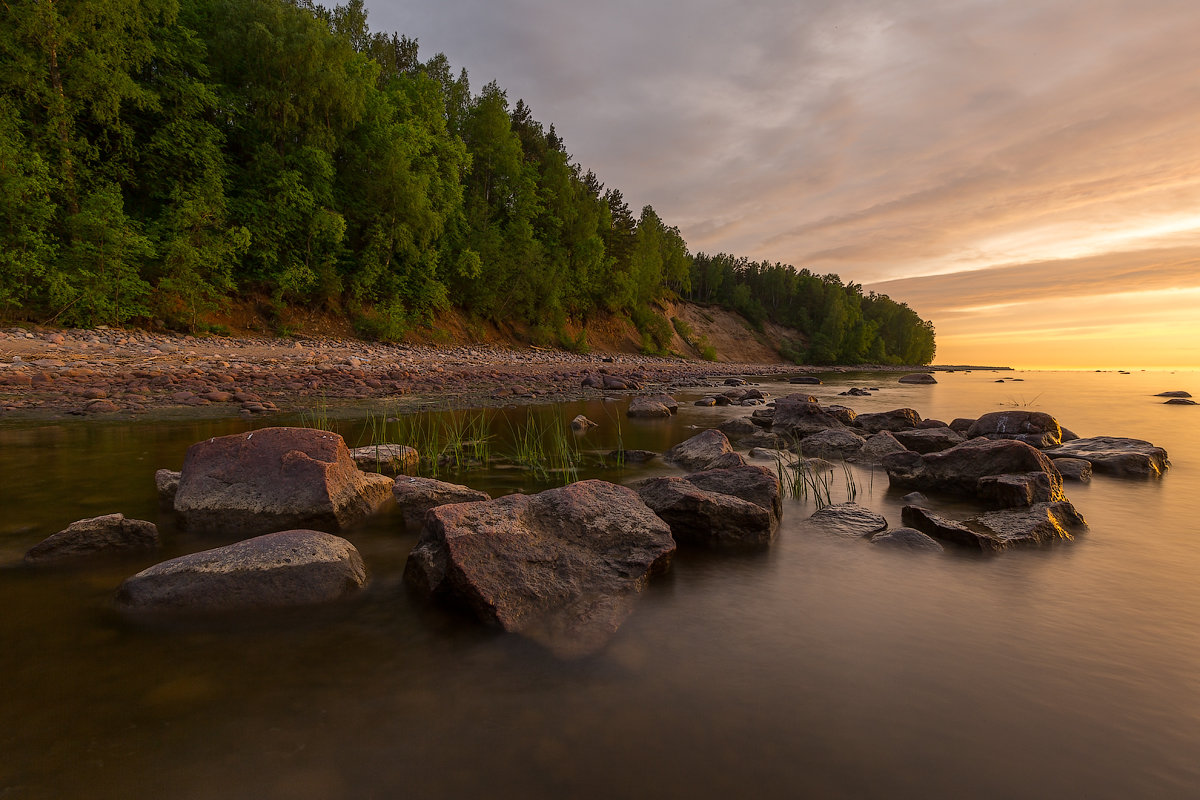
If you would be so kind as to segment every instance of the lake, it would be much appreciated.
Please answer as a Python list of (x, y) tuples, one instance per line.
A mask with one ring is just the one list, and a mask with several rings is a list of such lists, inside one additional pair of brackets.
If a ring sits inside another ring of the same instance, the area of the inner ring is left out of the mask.
[[(0, 798), (743, 797), (1195, 798), (1200, 779), (1200, 408), (1164, 405), (1156, 392), (1183, 389), (1200, 396), (1197, 372), (972, 372), (939, 373), (937, 386), (900, 385), (895, 374), (830, 374), (816, 388), (761, 381), (776, 397), (799, 390), (864, 412), (906, 407), (945, 421), (1013, 407), (1047, 411), (1080, 436), (1109, 435), (1144, 438), (1168, 449), (1173, 466), (1161, 481), (1097, 477), (1065, 489), (1091, 526), (1073, 542), (985, 557), (971, 553), (909, 554), (819, 532), (804, 524), (812, 503), (787, 499), (780, 534), (770, 550), (742, 556), (680, 550), (668, 575), (649, 584), (631, 617), (600, 655), (564, 662), (527, 640), (487, 630), (452, 612), (427, 606), (405, 592), (399, 576), (418, 532), (404, 530), (398, 513), (386, 512), (343, 534), (359, 548), (373, 577), (365, 598), (354, 604), (225, 627), (148, 628), (129, 624), (113, 610), (113, 591), (124, 578), (161, 559), (225, 543), (179, 533), (158, 509), (152, 473), (160, 467), (178, 469), (192, 441), (282, 421), (5, 422), (0, 436)], [(495, 412), (498, 439), (532, 413), (568, 420), (582, 412), (600, 424), (582, 446), (663, 449), (696, 431), (752, 409), (694, 407), (699, 389), (677, 393), (681, 413), (667, 421), (625, 420), (627, 399)], [(166, 545), (160, 554), (64, 570), (20, 568), (23, 551), (76, 519), (115, 511), (161, 524)], [(853, 468), (858, 500), (899, 526), (902, 501), (882, 472)], [(539, 488), (517, 471), (468, 472), (461, 480), (495, 494)], [(332, 419), (353, 447), (366, 427), (359, 409), (337, 409)], [(672, 471), (660, 466), (588, 473), (620, 482)], [(880, 386), (871, 398), (836, 398), (848, 386)]]

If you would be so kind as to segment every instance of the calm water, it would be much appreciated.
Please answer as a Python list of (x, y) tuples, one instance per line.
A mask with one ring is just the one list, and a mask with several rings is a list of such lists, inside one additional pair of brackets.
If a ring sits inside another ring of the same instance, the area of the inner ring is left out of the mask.
[[(0, 796), (117, 798), (618, 797), (1198, 797), (1200, 775), (1200, 408), (1164, 406), (1152, 393), (1182, 388), (1200, 396), (1197, 373), (1002, 373), (1025, 381), (993, 383), (1001, 374), (976, 372), (941, 375), (937, 386), (902, 386), (886, 375), (835, 375), (814, 393), (826, 400), (848, 385), (885, 387), (872, 398), (847, 398), (859, 412), (907, 406), (943, 421), (1017, 405), (1049, 411), (1081, 436), (1108, 434), (1146, 438), (1168, 449), (1174, 466), (1162, 481), (1096, 480), (1067, 490), (1092, 527), (1072, 544), (989, 557), (908, 555), (814, 532), (803, 524), (812, 507), (789, 501), (778, 543), (767, 553), (733, 558), (682, 552), (602, 655), (565, 663), (521, 639), (485, 631), (453, 614), (421, 607), (404, 593), (398, 577), (416, 536), (389, 513), (345, 534), (360, 548), (374, 577), (367, 597), (357, 605), (223, 629), (146, 630), (125, 625), (110, 603), (119, 581), (154, 561), (217, 544), (179, 534), (158, 513), (151, 475), (159, 467), (178, 468), (189, 442), (247, 428), (242, 422), (0, 424), (0, 563), (13, 566), (28, 547), (77, 518), (116, 511), (161, 522), (167, 542), (165, 555), (68, 571), (0, 570)], [(688, 407), (671, 421), (621, 422), (623, 444), (660, 450), (699, 427), (748, 411)], [(549, 410), (567, 420), (582, 411), (602, 425), (586, 441), (615, 447), (622, 405), (596, 402)], [(860, 501), (899, 523), (900, 494), (888, 491), (886, 475), (855, 471)], [(518, 473), (498, 472), (467, 481), (495, 493), (525, 488)], [(342, 430), (352, 440), (361, 426), (350, 420)], [(609, 479), (630, 480), (647, 473), (630, 470)], [(793, 387), (765, 384), (777, 396)]]

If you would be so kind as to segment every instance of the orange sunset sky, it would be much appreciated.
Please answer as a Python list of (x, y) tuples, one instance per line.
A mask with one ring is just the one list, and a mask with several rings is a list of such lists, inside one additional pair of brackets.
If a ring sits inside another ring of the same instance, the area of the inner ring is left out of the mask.
[(623, 193), (634, 209), (648, 203), (682, 231), (693, 252), (727, 252), (829, 272), (906, 302), (937, 327), (938, 363), (1004, 364), (1022, 367), (1200, 367), (1200, 3), (1157, 0), (934, 1), (666, 0), (367, 0), (372, 27), (419, 38), (424, 59), (442, 50), (455, 66), (467, 67), (474, 91), (493, 78), (546, 124), (553, 123), (576, 160)]

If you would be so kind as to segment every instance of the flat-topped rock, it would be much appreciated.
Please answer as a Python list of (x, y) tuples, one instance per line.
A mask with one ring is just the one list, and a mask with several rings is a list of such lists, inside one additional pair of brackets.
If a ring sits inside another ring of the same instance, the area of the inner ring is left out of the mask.
[(909, 450), (924, 454), (941, 451), (962, 443), (966, 440), (964, 436), (947, 427), (929, 427), (909, 430), (896, 431), (892, 434), (899, 443)]
[(844, 428), (843, 423), (834, 416), (826, 412), (810, 395), (792, 394), (777, 400), (772, 425), (774, 431), (802, 438), (823, 430)]
[(881, 461), (892, 485), (904, 489), (947, 491), (979, 497), (981, 479), (988, 476), (1017, 475), (1033, 472), (1044, 472), (1047, 476), (1049, 500), (1064, 500), (1061, 476), (1046, 455), (1024, 442), (1006, 439), (993, 440), (980, 437), (943, 451), (926, 454), (918, 454), (910, 451), (888, 455)]
[(1026, 508), (1008, 509), (986, 513), (961, 522), (947, 519), (925, 508), (911, 505), (902, 508), (902, 520), (904, 524), (917, 529), (936, 539), (983, 552), (998, 552), (1015, 547), (1040, 546), (1059, 541), (1070, 541), (1074, 534), (1086, 528), (1086, 522), (1070, 502), (1064, 501), (1035, 504)]
[(876, 533), (869, 537), (869, 541), (873, 544), (890, 549), (897, 549), (910, 551), (940, 553), (944, 552), (944, 547), (933, 538), (913, 528), (903, 527)]
[(865, 413), (856, 415), (854, 422), (856, 426), (872, 434), (884, 431), (897, 431), (915, 428), (921, 421), (920, 415), (914, 410), (910, 408), (900, 408), (884, 412)]
[(843, 429), (831, 429), (818, 432), (806, 437), (802, 441), (800, 449), (804, 455), (831, 459), (845, 459), (859, 452), (865, 444), (866, 440), (852, 431)]
[(338, 530), (370, 514), (391, 496), (392, 479), (388, 477), (360, 471), (341, 437), (335, 433), (305, 428), (265, 428), (245, 433), (212, 438), (191, 445), (185, 456), (173, 507), (189, 532), (247, 536), (279, 529)]
[(123, 514), (115, 513), (72, 522), (67, 528), (48, 537), (31, 548), (24, 556), (24, 563), (37, 566), (72, 562), (89, 557), (142, 552), (156, 549), (159, 545), (159, 533), (156, 525), (147, 521), (126, 518)]
[(704, 489), (683, 477), (662, 477), (649, 479), (638, 484), (638, 494), (650, 509), (670, 526), (673, 535), (680, 544), (719, 548), (763, 547), (771, 542), (778, 524), (770, 511), (758, 504), (722, 492)]
[(668, 526), (644, 504), (632, 489), (590, 479), (533, 495), (511, 495), (480, 503), (442, 505), (429, 511), (419, 542), (409, 556), (404, 579), (419, 592), (452, 599), (484, 623), (525, 635), (565, 656), (585, 655), (601, 648), (632, 611), (634, 599), (652, 575), (666, 571), (676, 546)]
[(627, 410), (627, 416), (631, 418), (669, 418), (673, 413), (668, 406), (654, 399), (647, 397), (634, 397)]
[(426, 512), (435, 507), (448, 504), (474, 502), (490, 500), (490, 496), (484, 492), (465, 486), (419, 476), (405, 476), (396, 480), (392, 489), (393, 494), (402, 514), (405, 526), (411, 530), (419, 530), (424, 523)]
[(1189, 392), (1181, 390), (1174, 390), (1172, 391), (1167, 391), (1156, 394), (1157, 397), (1178, 398), (1191, 398), (1192, 396)]
[(685, 476), (685, 480), (702, 489), (729, 495), (751, 502), (763, 508), (770, 514), (772, 533), (777, 529), (782, 513), (781, 487), (778, 476), (768, 468), (755, 465), (745, 465), (729, 468), (713, 468)]
[(863, 446), (858, 450), (846, 456), (846, 460), (869, 466), (877, 466), (881, 465), (885, 457), (894, 453), (909, 452), (895, 437), (891, 431), (882, 431), (866, 438)]
[(1092, 437), (1073, 440), (1046, 452), (1052, 459), (1075, 458), (1086, 460), (1092, 465), (1094, 472), (1122, 476), (1142, 476), (1157, 477), (1162, 475), (1170, 466), (1166, 450), (1145, 440), (1116, 437)]
[(366, 571), (358, 551), (345, 539), (324, 532), (309, 530), (292, 530), (269, 534), (163, 562), (140, 572), (123, 582), (117, 592), (117, 604), (125, 610), (144, 612), (216, 613), (304, 606), (338, 601), (356, 595), (367, 583)]
[(1024, 442), (1040, 449), (1057, 446), (1062, 442), (1062, 428), (1054, 417), (1046, 413), (1026, 410), (1010, 410), (984, 414), (971, 425), (966, 434), (968, 438), (983, 436), (990, 438), (1012, 439)]
[(1053, 458), (1053, 463), (1063, 477), (1064, 481), (1069, 480), (1084, 483), (1090, 482), (1092, 475), (1092, 464), (1084, 459), (1074, 458)]

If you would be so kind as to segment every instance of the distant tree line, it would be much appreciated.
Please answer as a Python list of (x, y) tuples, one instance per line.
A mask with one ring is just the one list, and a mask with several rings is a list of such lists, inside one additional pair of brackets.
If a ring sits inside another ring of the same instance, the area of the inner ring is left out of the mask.
[(568, 320), (584, 323), (597, 310), (626, 315), (639, 328), (647, 351), (663, 351), (672, 331), (657, 303), (680, 296), (733, 307), (759, 326), (765, 319), (796, 326), (809, 337), (794, 355), (826, 363), (868, 360), (924, 363), (933, 357), (933, 329), (905, 306), (826, 276), (721, 256), (691, 256), (681, 234), (647, 206), (636, 216), (623, 197), (573, 160), (559, 135), (493, 82), (473, 94), (465, 70), (455, 72), (443, 54), (421, 61), (415, 39), (370, 31), (361, 0), (329, 10), (304, 0), (9, 0), (0, 7), (0, 315), (82, 326), (153, 319), (192, 329), (234, 296), (262, 295), (278, 310), (292, 304), (343, 310), (366, 335), (392, 339), (453, 304), (482, 319), (527, 323), (536, 339), (583, 347), (564, 333)]

